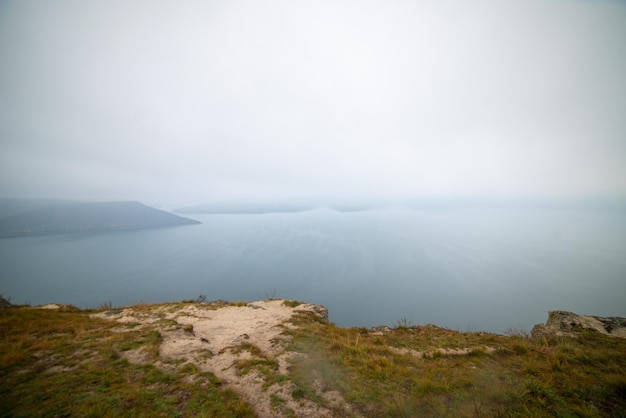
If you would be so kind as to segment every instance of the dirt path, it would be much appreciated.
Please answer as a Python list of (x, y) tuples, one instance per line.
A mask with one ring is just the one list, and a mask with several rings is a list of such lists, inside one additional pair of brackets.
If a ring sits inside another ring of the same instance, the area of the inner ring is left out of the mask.
[[(293, 325), (289, 321), (297, 311), (309, 311), (326, 318), (327, 310), (319, 305), (301, 304), (295, 306), (283, 300), (268, 300), (235, 305), (223, 304), (217, 310), (214, 304), (195, 303), (140, 306), (102, 312), (94, 316), (127, 323), (137, 323), (141, 326), (156, 326), (162, 336), (159, 353), (162, 360), (156, 365), (165, 369), (172, 367), (172, 360), (193, 363), (199, 370), (212, 372), (223, 382), (240, 394), (255, 410), (260, 417), (294, 416), (299, 417), (329, 417), (353, 415), (350, 407), (337, 392), (321, 392), (317, 394), (324, 400), (320, 405), (302, 397), (294, 398), (295, 384), (288, 379), (289, 358), (300, 354), (286, 350), (287, 337), (282, 332)], [(132, 350), (124, 354), (130, 362), (145, 363), (149, 357), (141, 350)], [(254, 364), (267, 365), (265, 374), (262, 368), (245, 366)]]

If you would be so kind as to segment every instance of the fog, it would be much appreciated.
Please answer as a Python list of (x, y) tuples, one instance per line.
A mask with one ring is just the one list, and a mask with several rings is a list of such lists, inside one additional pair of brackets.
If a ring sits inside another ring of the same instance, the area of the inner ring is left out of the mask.
[(256, 1), (2, 1), (0, 9), (0, 196), (94, 199), (126, 199), (181, 204), (233, 198), (410, 197), (473, 196), (515, 198), (538, 197), (626, 197), (626, 4), (622, 1)]

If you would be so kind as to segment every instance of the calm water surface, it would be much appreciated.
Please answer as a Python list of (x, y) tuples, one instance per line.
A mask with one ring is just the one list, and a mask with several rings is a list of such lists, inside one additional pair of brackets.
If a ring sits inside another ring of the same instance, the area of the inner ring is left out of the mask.
[(206, 295), (207, 299), (254, 300), (273, 296), (323, 304), (330, 309), (330, 320), (341, 326), (395, 325), (403, 317), (415, 324), (431, 323), (455, 329), (503, 332), (509, 327), (530, 329), (533, 324), (545, 321), (548, 310), (560, 309), (596, 315), (626, 316), (626, 213), (594, 212), (479, 210), (421, 211), (398, 208), (346, 213), (324, 209), (292, 214), (234, 215), (195, 215), (202, 225), (112, 233), (89, 236), (47, 236), (0, 240), (0, 292), (16, 303), (42, 304), (51, 302), (70, 303), (80, 307), (93, 307), (110, 300), (115, 306), (146, 302), (176, 301)]

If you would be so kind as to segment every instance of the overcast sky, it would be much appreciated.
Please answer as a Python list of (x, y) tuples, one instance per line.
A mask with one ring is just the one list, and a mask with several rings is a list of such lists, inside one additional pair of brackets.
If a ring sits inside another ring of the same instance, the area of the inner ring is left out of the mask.
[(626, 196), (626, 1), (544, 0), (434, 1), (322, 1), (111, 1), (19, 1), (0, 1), (0, 196), (123, 199), (176, 203), (197, 203), (229, 198), (495, 196), (503, 197)]

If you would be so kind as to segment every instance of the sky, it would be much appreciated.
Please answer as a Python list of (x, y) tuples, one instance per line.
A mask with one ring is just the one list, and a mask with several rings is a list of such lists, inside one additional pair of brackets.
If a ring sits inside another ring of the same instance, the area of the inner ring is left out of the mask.
[(465, 0), (251, 1), (1, 0), (0, 5), (0, 196), (128, 200), (188, 204), (240, 198), (400, 198), (453, 197), (552, 198), (626, 196), (626, 1), (595, 0)]

